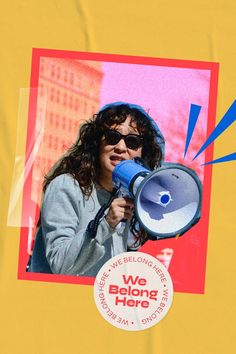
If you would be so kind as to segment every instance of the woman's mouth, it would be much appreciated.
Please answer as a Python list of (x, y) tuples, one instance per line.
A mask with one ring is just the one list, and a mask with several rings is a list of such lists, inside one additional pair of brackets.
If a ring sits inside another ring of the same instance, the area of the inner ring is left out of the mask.
[(119, 156), (113, 155), (111, 157), (110, 155), (110, 160), (112, 165), (115, 166), (122, 161), (126, 160), (125, 159), (125, 158)]

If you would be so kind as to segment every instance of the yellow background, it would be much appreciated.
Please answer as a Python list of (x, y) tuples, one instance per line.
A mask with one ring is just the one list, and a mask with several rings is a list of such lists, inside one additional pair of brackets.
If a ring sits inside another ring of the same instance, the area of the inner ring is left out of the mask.
[[(0, 55), (0, 75), (1, 79), (0, 94), (1, 143), (0, 154), (1, 163), (0, 200), (1, 209), (0, 256), (0, 310), (1, 318), (0, 345), (2, 354), (30, 354), (91, 353), (126, 354), (130, 353), (181, 354), (230, 354), (236, 352), (234, 330), (236, 301), (235, 266), (236, 232), (235, 222), (236, 170), (236, 162), (214, 165), (210, 218), (210, 222), (205, 295), (175, 294), (172, 307), (166, 318), (149, 330), (138, 332), (126, 332), (113, 327), (102, 318), (95, 307), (93, 299), (93, 287), (89, 286), (21, 281), (16, 280), (19, 242), (19, 229), (7, 226), (7, 213), (13, 169), (17, 132), (18, 101), (20, 89), (29, 87), (32, 47), (68, 50), (75, 50), (181, 59), (212, 61), (220, 62), (220, 68), (217, 113), (218, 122), (236, 96), (236, 2), (232, 0), (181, 0), (177, 1), (153, 0), (140, 1), (136, 0), (50, 0), (18, 0), (1, 2), (0, 26), (1, 30)], [(234, 123), (216, 142), (214, 152), (215, 158), (228, 154), (236, 150), (236, 127)]]

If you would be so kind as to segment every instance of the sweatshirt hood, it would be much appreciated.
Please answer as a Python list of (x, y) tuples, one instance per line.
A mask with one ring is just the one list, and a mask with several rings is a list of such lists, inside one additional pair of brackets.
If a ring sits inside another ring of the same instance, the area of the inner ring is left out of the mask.
[(140, 111), (143, 115), (147, 117), (151, 123), (154, 129), (157, 133), (157, 142), (161, 148), (162, 154), (162, 162), (163, 162), (165, 155), (165, 139), (160, 129), (157, 124), (151, 116), (139, 105), (126, 102), (122, 101), (117, 101), (109, 104), (104, 105), (100, 110), (99, 112), (100, 112), (113, 106), (127, 105), (128, 106), (132, 109), (136, 109)]

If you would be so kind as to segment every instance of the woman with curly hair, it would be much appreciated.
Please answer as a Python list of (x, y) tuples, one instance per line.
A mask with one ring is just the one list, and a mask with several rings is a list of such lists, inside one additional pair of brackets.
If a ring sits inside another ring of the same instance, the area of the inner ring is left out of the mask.
[[(44, 187), (44, 194), (41, 211), (41, 216), (32, 257), (29, 268), (29, 272), (51, 273), (90, 276), (95, 276), (103, 264), (113, 256), (131, 249), (138, 249), (147, 239), (147, 234), (138, 227), (134, 212), (133, 202), (130, 198), (117, 195), (111, 199), (113, 191), (112, 172), (116, 165), (122, 161), (137, 158), (141, 158), (145, 164), (151, 170), (159, 166), (163, 158), (164, 146), (164, 138), (154, 121), (140, 106), (121, 102), (115, 102), (104, 107), (81, 127), (78, 139), (65, 155), (59, 161), (45, 178)], [(105, 204), (109, 205), (104, 215), (99, 221), (94, 236), (90, 231), (90, 226), (99, 211)]]

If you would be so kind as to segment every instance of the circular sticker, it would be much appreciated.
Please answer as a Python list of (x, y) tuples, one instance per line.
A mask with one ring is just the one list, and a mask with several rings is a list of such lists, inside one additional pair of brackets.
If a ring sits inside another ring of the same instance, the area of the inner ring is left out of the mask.
[(158, 323), (167, 313), (171, 305), (173, 296), (173, 286), (171, 278), (166, 268), (154, 257), (142, 252), (125, 252), (111, 259), (103, 265), (96, 277), (94, 287), (94, 296), (97, 307), (103, 317), (110, 323), (118, 328), (130, 331), (134, 331), (143, 330), (151, 327)]

